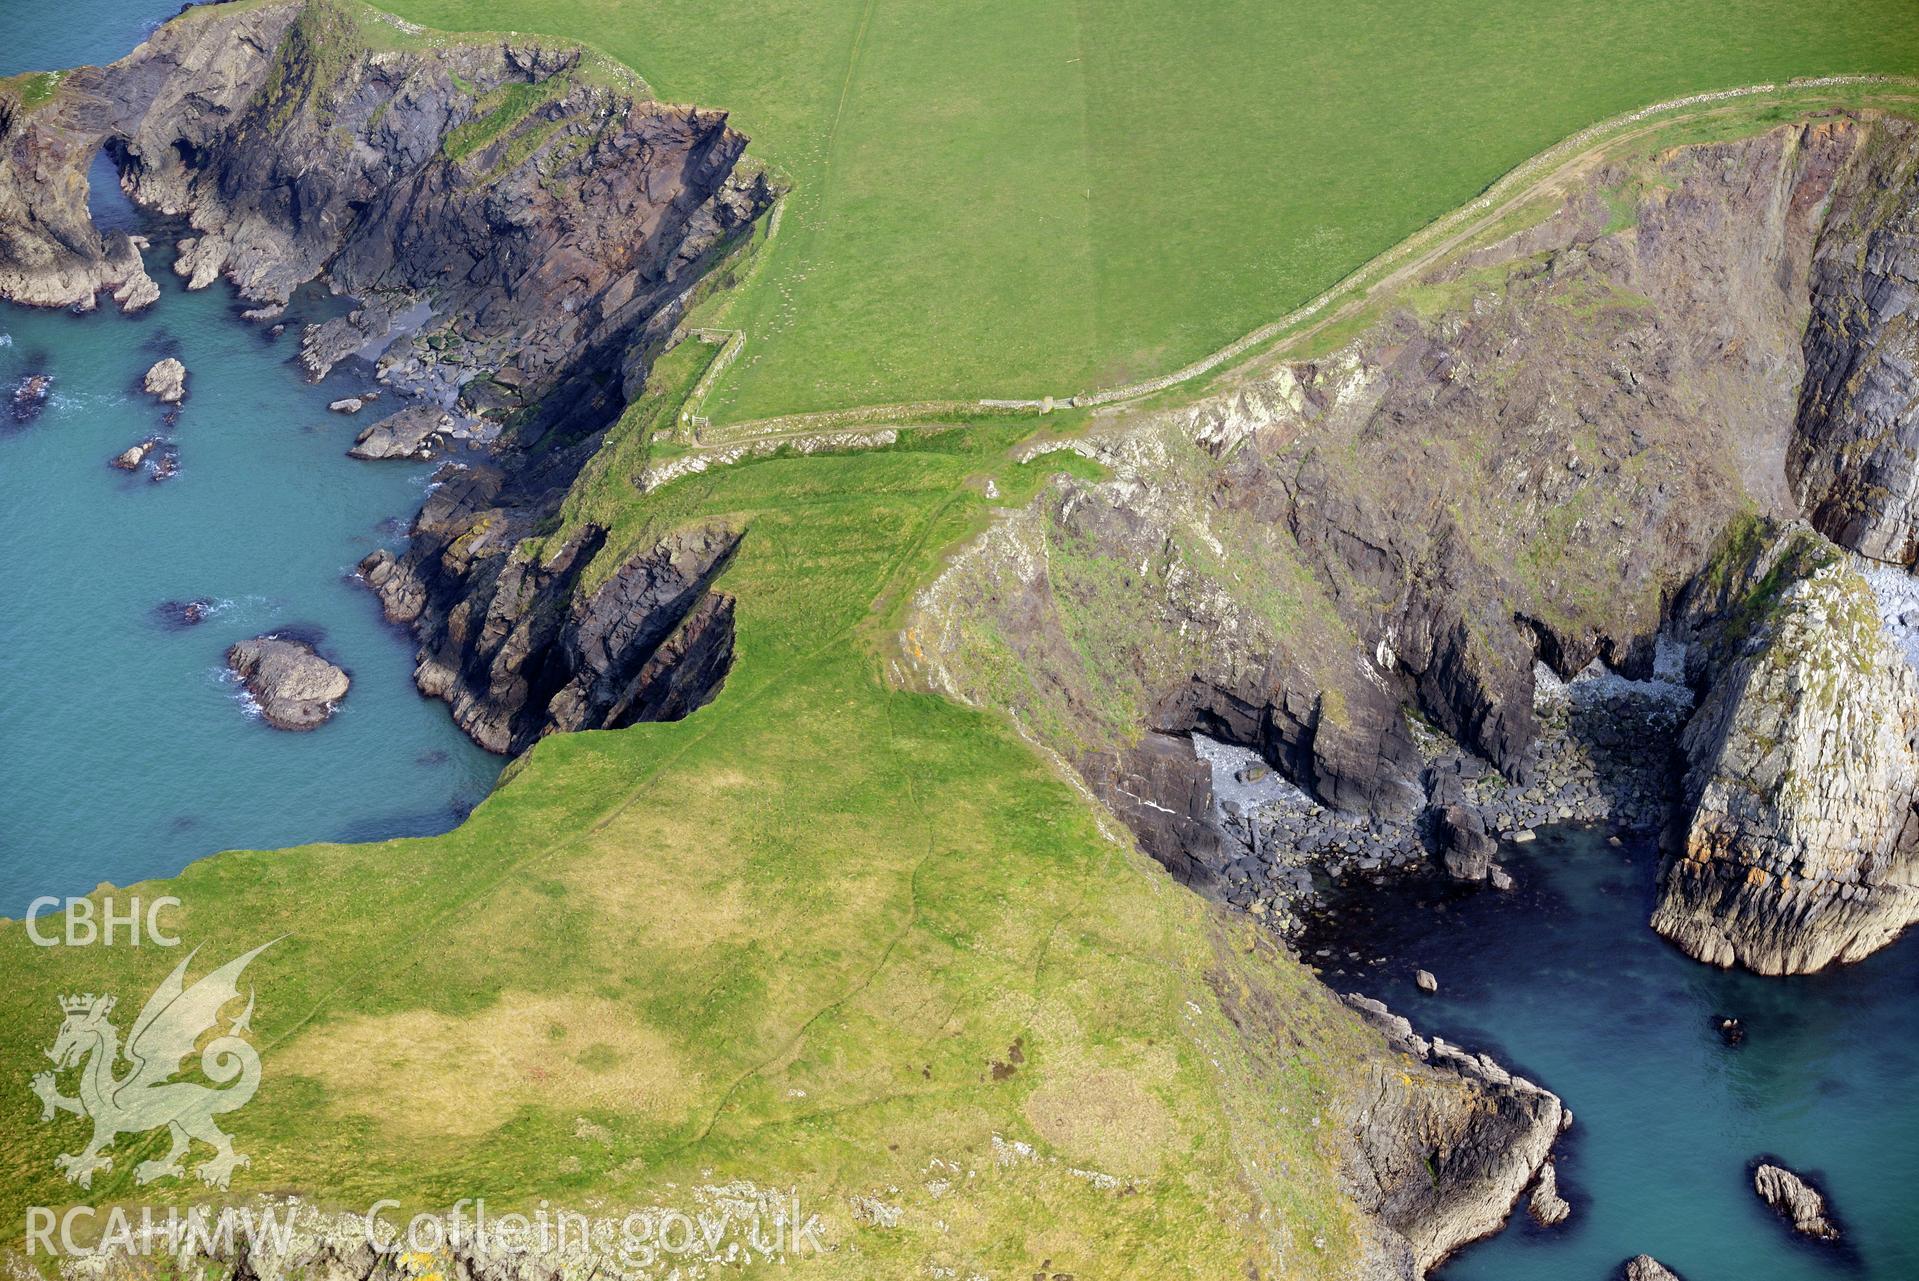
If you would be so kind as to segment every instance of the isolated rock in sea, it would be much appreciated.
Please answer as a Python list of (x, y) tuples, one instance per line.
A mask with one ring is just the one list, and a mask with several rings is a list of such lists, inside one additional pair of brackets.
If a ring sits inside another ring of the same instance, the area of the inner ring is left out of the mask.
[(1415, 973), (1415, 985), (1421, 991), (1429, 994), (1436, 993), (1438, 989), (1438, 984), (1435, 976), (1427, 970), (1421, 969)]
[(109, 460), (109, 465), (120, 470), (131, 471), (138, 470), (144, 461), (162, 442), (157, 438), (150, 438), (126, 449)]
[(260, 708), (263, 718), (274, 727), (287, 730), (312, 730), (326, 721), (349, 691), (351, 680), (345, 671), (318, 655), (310, 644), (268, 634), (235, 644), (227, 653), (227, 665), (239, 676)]
[(1745, 1029), (1742, 1021), (1734, 1016), (1713, 1015), (1710, 1021), (1713, 1028), (1724, 1044), (1730, 1047), (1736, 1047), (1742, 1043), (1745, 1037)]
[(163, 601), (152, 610), (153, 617), (160, 625), (173, 629), (183, 629), (195, 626), (204, 621), (213, 610), (215, 604), (211, 598), (201, 597), (192, 599)]
[(165, 404), (179, 404), (186, 396), (185, 382), (187, 370), (177, 358), (167, 357), (157, 362), (146, 372), (143, 382), (144, 390)]
[(1761, 1163), (1754, 1169), (1754, 1185), (1756, 1193), (1790, 1223), (1794, 1230), (1804, 1235), (1825, 1240), (1838, 1239), (1840, 1232), (1830, 1216), (1823, 1195), (1802, 1177), (1783, 1167), (1772, 1163)]
[(1440, 1039), (1427, 1040), (1376, 999), (1351, 994), (1343, 999), (1403, 1055), (1394, 1063), (1375, 1065), (1367, 1104), (1349, 1119), (1353, 1152), (1348, 1175), (1350, 1190), (1362, 1207), (1404, 1238), (1409, 1248), (1400, 1270), (1376, 1275), (1422, 1277), (1451, 1252), (1498, 1229), (1539, 1174), (1571, 1119), (1556, 1095), (1506, 1070), (1488, 1056), (1471, 1054)]
[(1502, 892), (1513, 890), (1517, 884), (1510, 873), (1502, 866), (1495, 864), (1490, 868), (1488, 878), (1490, 883), (1494, 889)]
[(37, 419), (50, 396), (53, 381), (51, 375), (40, 373), (23, 375), (16, 384), (11, 397), (11, 411), (15, 422), (28, 423)]
[(347, 452), (350, 457), (373, 460), (429, 458), (444, 441), (444, 434), (452, 429), (454, 421), (451, 415), (437, 405), (414, 405), (375, 421), (360, 431), (353, 445)]
[(179, 465), (177, 453), (169, 447), (163, 447), (153, 456), (149, 476), (150, 481), (157, 483), (171, 479), (177, 473)]
[(1627, 1261), (1623, 1266), (1623, 1281), (1683, 1281), (1678, 1275), (1649, 1255), (1641, 1254)]
[(1534, 1184), (1528, 1203), (1528, 1212), (1536, 1221), (1545, 1226), (1555, 1226), (1562, 1223), (1570, 1216), (1571, 1206), (1557, 1191), (1555, 1164), (1549, 1160), (1541, 1168)]
[[(1794, 541), (1748, 611), (1750, 635), (1734, 639), (1737, 655), (1719, 673), (1681, 740), (1691, 764), (1685, 788), (1692, 813), (1683, 849), (1664, 870), (1652, 927), (1697, 959), (1720, 966), (1738, 964), (1765, 974), (1805, 973), (1837, 961), (1855, 961), (1886, 945), (1919, 916), (1919, 686), (1919, 678), (1887, 633), (1873, 588), (1846, 556), (1804, 530), (1786, 536)], [(1811, 570), (1780, 592), (1775, 583), (1807, 565)]]
[(359, 397), (346, 397), (331, 402), (328, 407), (333, 412), (348, 414), (358, 413), (364, 406), (364, 400)]

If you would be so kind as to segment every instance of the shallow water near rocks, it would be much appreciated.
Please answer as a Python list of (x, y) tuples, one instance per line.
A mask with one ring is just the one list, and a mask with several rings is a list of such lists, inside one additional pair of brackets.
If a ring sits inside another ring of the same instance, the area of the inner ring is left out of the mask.
[[(167, 875), (218, 849), (432, 833), (449, 828), (490, 789), (502, 763), (463, 738), (440, 703), (421, 699), (411, 684), (412, 640), (383, 622), (371, 594), (347, 575), (374, 546), (395, 546), (424, 494), (432, 465), (358, 462), (343, 455), (360, 426), (397, 406), (390, 394), (354, 418), (327, 412), (328, 401), (374, 386), (365, 365), (309, 387), (288, 360), (297, 351), (298, 316), (277, 343), (238, 315), (227, 288), (186, 293), (171, 272), (171, 241), (157, 241), (147, 261), (164, 297), (143, 315), (123, 318), (110, 303), (88, 317), (0, 306), (0, 543), (7, 549), (8, 610), (0, 611), (0, 730), (9, 776), (0, 791), (0, 916), (21, 916), (31, 899)], [(309, 734), (284, 733), (263, 725), (224, 670), (223, 653), (235, 641), (270, 629), (301, 633), (352, 673), (353, 689), (332, 721)], [(143, 0), (91, 0), (53, 12), (1, 6), (0, 74), (117, 58), (174, 8)], [(146, 368), (167, 354), (187, 365), (189, 396), (173, 426), (137, 385)], [(156, 434), (172, 439), (180, 470), (163, 483), (106, 466), (113, 455)], [(53, 396), (36, 422), (15, 424), (9, 400), (24, 372), (52, 373)], [(99, 221), (124, 227), (137, 218), (98, 164), (93, 185)], [(213, 604), (204, 622), (184, 627), (162, 605), (203, 597)]]
[[(1797, 1281), (1919, 1277), (1919, 946), (1910, 937), (1859, 965), (1785, 980), (1710, 969), (1686, 958), (1648, 929), (1657, 854), (1645, 845), (1613, 847), (1591, 829), (1556, 828), (1499, 855), (1519, 883), (1511, 894), (1400, 878), (1352, 897), (1337, 933), (1315, 936), (1306, 949), (1334, 948), (1334, 957), (1313, 958), (1335, 990), (1377, 996), (1429, 1034), (1481, 1051), (1561, 1095), (1576, 1117), (1558, 1152), (1559, 1185), (1574, 1214), (1560, 1229), (1539, 1228), (1520, 1210), (1504, 1233), (1464, 1250), (1435, 1275), (1447, 1281), (1602, 1280), (1637, 1252), (1650, 1253), (1691, 1281)], [(1848, 1237), (1841, 1247), (1796, 1239), (1752, 1193), (1749, 1161), (1773, 1154), (1823, 1187)], [(1743, 1044), (1728, 1048), (1709, 1022), (1714, 1014), (1737, 1015), (1747, 1027)], [(1437, 995), (1418, 993), (1412, 975), (1423, 967), (1439, 979)]]

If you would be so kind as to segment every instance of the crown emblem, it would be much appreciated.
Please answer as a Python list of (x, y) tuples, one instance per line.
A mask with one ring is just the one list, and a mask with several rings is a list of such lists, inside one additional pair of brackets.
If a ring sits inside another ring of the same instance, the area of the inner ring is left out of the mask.
[(107, 1013), (113, 1008), (115, 998), (109, 995), (103, 997), (89, 993), (85, 994), (64, 996), (59, 999), (63, 1013), (70, 1014)]

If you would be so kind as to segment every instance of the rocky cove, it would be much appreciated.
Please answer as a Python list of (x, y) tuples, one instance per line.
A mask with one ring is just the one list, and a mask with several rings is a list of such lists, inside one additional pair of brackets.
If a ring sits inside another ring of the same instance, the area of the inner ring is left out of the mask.
[[(1462, 1013), (1460, 1040), (1537, 1074), (1581, 1115), (1564, 1144), (1582, 1145), (1581, 1071), (1545, 1070), (1501, 1017), (1451, 1002), (1442, 963), (1432, 999), (1412, 983), (1416, 969), (1481, 941), (1455, 939), (1461, 904), (1532, 941), (1464, 976), (1474, 997), (1517, 988), (1588, 903), (1538, 898), (1542, 850), (1633, 851), (1628, 865), (1635, 951), (1771, 975), (1817, 973), (1886, 948), (1915, 917), (1909, 486), (1919, 130), (1903, 117), (1835, 112), (1728, 141), (1670, 145), (1602, 159), (1566, 179), (1529, 221), (1471, 241), (1408, 281), (1345, 345), (1311, 357), (1254, 362), (1192, 408), (1108, 412), (1082, 437), (1034, 445), (1098, 460), (1108, 479), (1059, 477), (1035, 504), (1007, 512), (920, 596), (906, 646), (931, 688), (1004, 709), (1070, 765), (1178, 878), (1267, 922), (1342, 991), (1378, 997), (1431, 1032), (1434, 1002)], [(1660, 1056), (1582, 997), (1559, 994), (1582, 1013), (1557, 1034)], [(1773, 1240), (1739, 1275), (1793, 1276), (1851, 1265)], [(1618, 1232), (1582, 1264), (1601, 1276), (1641, 1249)], [(1470, 1252), (1448, 1275), (1536, 1275), (1491, 1263), (1506, 1249)], [(1721, 1152), (1716, 1178), (1751, 1198), (1749, 1158)], [(1848, 992), (1869, 981), (1847, 971), (1817, 991)], [(1633, 1181), (1622, 1165), (1603, 1184), (1616, 1197)]]

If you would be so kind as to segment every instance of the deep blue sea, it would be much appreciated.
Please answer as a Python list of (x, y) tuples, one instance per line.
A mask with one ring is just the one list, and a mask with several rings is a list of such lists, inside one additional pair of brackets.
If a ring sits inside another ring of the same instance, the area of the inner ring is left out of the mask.
[[(1513, 893), (1429, 884), (1364, 896), (1368, 917), (1347, 920), (1345, 936), (1363, 958), (1320, 960), (1334, 989), (1377, 996), (1429, 1033), (1482, 1052), (1561, 1095), (1576, 1117), (1557, 1158), (1560, 1190), (1574, 1206), (1570, 1221), (1542, 1229), (1521, 1211), (1501, 1235), (1466, 1249), (1436, 1275), (1446, 1281), (1609, 1281), (1632, 1254), (1650, 1253), (1691, 1281), (1908, 1281), (1919, 1276), (1919, 940), (1908, 938), (1858, 965), (1785, 980), (1721, 971), (1690, 961), (1648, 928), (1658, 854), (1648, 846), (1609, 847), (1601, 832), (1548, 828), (1534, 844), (1506, 848), (1499, 857), (1519, 881)], [(1763, 1153), (1773, 1155), (1824, 1187), (1847, 1238), (1837, 1247), (1794, 1237), (1753, 1194), (1748, 1164)], [(1747, 1035), (1737, 1047), (1725, 1045), (1710, 1021), (1718, 1013), (1741, 1018)], [(1411, 979), (1419, 967), (1435, 973), (1439, 993), (1419, 994)]]
[[(426, 487), (432, 465), (356, 462), (343, 454), (368, 414), (395, 407), (390, 396), (355, 419), (327, 412), (327, 402), (374, 385), (365, 366), (309, 387), (288, 362), (297, 348), (298, 316), (278, 341), (241, 319), (227, 287), (187, 294), (171, 271), (171, 241), (157, 241), (148, 263), (165, 296), (140, 317), (124, 317), (109, 303), (87, 316), (0, 306), (0, 389), (7, 401), (21, 373), (52, 373), (53, 398), (36, 422), (18, 426), (0, 402), (0, 547), (6, 548), (5, 605), (0, 617), (0, 916), (21, 916), (31, 899), (174, 873), (191, 860), (231, 847), (274, 847), (322, 839), (368, 839), (445, 830), (488, 791), (502, 762), (469, 744), (440, 703), (421, 700), (410, 681), (412, 641), (382, 621), (374, 598), (347, 575), (374, 546), (396, 546)], [(255, 718), (224, 670), (223, 653), (234, 640), (278, 628), (298, 629), (353, 674), (353, 689), (333, 720), (311, 734), (277, 732)], [(130, 50), (172, 6), (145, 0), (0, 1), (0, 74), (110, 60)], [(176, 355), (188, 367), (189, 398), (171, 427), (137, 382), (162, 355)], [(163, 483), (108, 468), (111, 456), (154, 434), (171, 439), (179, 472)], [(96, 166), (95, 201), (101, 222), (135, 219), (105, 166)], [(178, 629), (153, 612), (166, 601), (200, 598), (215, 603), (205, 623)]]

